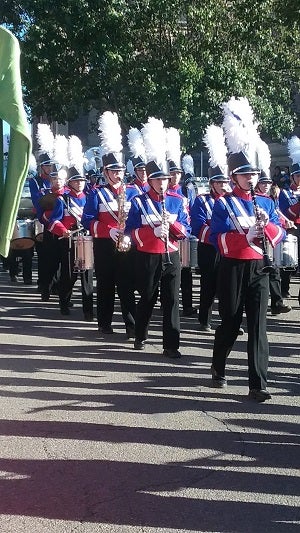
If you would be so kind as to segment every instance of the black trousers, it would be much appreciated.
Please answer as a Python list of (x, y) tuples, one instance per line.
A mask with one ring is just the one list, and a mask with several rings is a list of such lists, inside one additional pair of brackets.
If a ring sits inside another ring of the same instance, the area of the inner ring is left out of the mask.
[(206, 325), (210, 325), (212, 313), (212, 308), (217, 290), (217, 282), (218, 270), (220, 259), (220, 255), (212, 245), (198, 242), (198, 265), (201, 276), (200, 281), (200, 303), (198, 317), (199, 323)]
[(72, 290), (78, 278), (80, 276), (82, 292), (82, 306), (84, 315), (92, 315), (93, 311), (93, 271), (92, 269), (79, 273), (74, 271), (74, 242), (69, 239), (58, 240), (60, 253), (60, 263), (61, 269), (60, 278), (58, 284), (59, 301), (61, 309), (67, 307), (72, 295)]
[(32, 282), (32, 266), (33, 248), (22, 250), (16, 250), (10, 249), (8, 254), (7, 261), (10, 277), (17, 276), (18, 274), (18, 258), (21, 258), (22, 262), (22, 272), (23, 280), (28, 282)]
[(244, 306), (247, 320), (248, 340), (247, 346), (248, 360), (249, 389), (262, 389), (266, 388), (269, 351), (266, 330), (266, 319), (269, 289), (269, 276), (261, 271), (263, 264), (262, 260), (246, 260), (230, 259), (222, 257), (220, 261), (218, 280), (219, 310), (222, 324), (216, 329), (213, 353), (213, 365), (218, 375), (225, 376), (226, 359), (230, 352), (236, 339), (242, 320)]
[(188, 310), (192, 307), (193, 303), (192, 294), (192, 283), (193, 285), (192, 276), (192, 269), (189, 267), (185, 267), (181, 269), (181, 284), (180, 286), (181, 290), (182, 304), (183, 310)]
[(56, 235), (54, 235), (45, 229), (43, 233), (43, 245), (40, 251), (40, 255), (42, 263), (42, 267), (39, 274), (39, 284), (42, 294), (48, 294), (50, 291), (54, 276), (56, 275), (60, 264), (61, 258), (61, 250), (58, 238)]
[(97, 284), (97, 318), (99, 327), (107, 327), (111, 326), (113, 317), (115, 298), (115, 289), (116, 287), (120, 302), (122, 315), (126, 327), (134, 328), (135, 322), (135, 297), (134, 292), (135, 288), (134, 275), (134, 260), (135, 250), (133, 249), (127, 252), (120, 252), (116, 251), (116, 246), (113, 240), (109, 238), (98, 238), (94, 240), (94, 251), (95, 269)]
[(271, 301), (271, 308), (276, 308), (276, 305), (283, 303), (283, 301), (281, 291), (281, 277), (279, 268), (275, 267), (274, 270), (269, 273), (269, 286)]
[(163, 266), (164, 254), (155, 254), (136, 251), (136, 257), (135, 268), (137, 289), (141, 298), (137, 304), (135, 332), (136, 331), (136, 340), (141, 341), (146, 339), (148, 334), (148, 329), (153, 309), (157, 299), (160, 285), (160, 296), (163, 314), (163, 349), (179, 349), (180, 333), (179, 298), (181, 271), (180, 261), (178, 252), (174, 252), (170, 253), (171, 264)]

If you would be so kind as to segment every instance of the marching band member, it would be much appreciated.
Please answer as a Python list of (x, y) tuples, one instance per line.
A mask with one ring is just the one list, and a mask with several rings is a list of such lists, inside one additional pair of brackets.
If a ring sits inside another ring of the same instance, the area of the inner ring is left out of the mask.
[[(275, 265), (274, 268), (269, 274), (269, 284), (271, 303), (271, 311), (272, 315), (277, 315), (283, 313), (287, 313), (291, 311), (291, 307), (284, 304), (282, 294), (281, 284), (280, 269)], [(255, 189), (256, 194), (261, 196), (270, 197), (270, 191), (272, 183), (272, 180), (269, 174), (269, 165), (267, 171), (262, 170)], [(274, 206), (278, 216), (281, 225), (286, 229), (286, 221), (282, 219), (274, 201)]]
[[(288, 142), (288, 149), (290, 157), (293, 162), (290, 175), (291, 185), (289, 189), (281, 189), (279, 196), (279, 206), (282, 213), (293, 222), (296, 227), (295, 231), (289, 230), (295, 235), (297, 235), (298, 243), (298, 262), (300, 257), (300, 140), (297, 136), (293, 136)], [(282, 283), (282, 292), (285, 297), (290, 297), (289, 290), (290, 280), (292, 272), (283, 272)], [(300, 304), (300, 290), (298, 298)], [(299, 262), (298, 267), (299, 269)]]
[(146, 166), (145, 159), (145, 151), (142, 134), (137, 128), (130, 128), (128, 134), (128, 145), (130, 149), (133, 156), (131, 160), (133, 168), (134, 174), (134, 178), (130, 185), (135, 188), (138, 194), (142, 194), (150, 189), (147, 180)]
[[(168, 186), (168, 190), (170, 193), (174, 193), (182, 197), (184, 205), (188, 214), (189, 212), (194, 200), (193, 191), (189, 188), (180, 183), (182, 179), (182, 174), (183, 174), (180, 163), (181, 152), (180, 141), (180, 135), (178, 130), (174, 128), (166, 128), (167, 142), (167, 157), (169, 168), (169, 173), (170, 177)], [(182, 300), (182, 315), (188, 317), (197, 314), (197, 308), (193, 308), (193, 289), (192, 270), (190, 266), (181, 268), (181, 284), (180, 284)]]
[(219, 311), (221, 319), (221, 323), (216, 330), (214, 344), (212, 366), (212, 382), (215, 387), (225, 387), (227, 383), (225, 375), (226, 360), (235, 342), (242, 319), (244, 306), (246, 312), (248, 335), (247, 351), (248, 355), (249, 397), (260, 402), (272, 398), (266, 387), (269, 351), (266, 330), (266, 318), (269, 292), (268, 263), (265, 251), (267, 238), (273, 247), (286, 235), (281, 227), (271, 199), (260, 196), (255, 198), (251, 191), (256, 185), (260, 170), (255, 162), (257, 158), (256, 149), (258, 135), (253, 120), (253, 112), (246, 98), (232, 99), (222, 105), (224, 116), (223, 126), (229, 151), (228, 165), (234, 188), (232, 192), (216, 200), (211, 219), (211, 241), (221, 254), (218, 278)]
[(53, 171), (49, 174), (50, 182), (50, 188), (48, 189), (46, 194), (40, 193), (40, 197), (37, 206), (37, 215), (38, 219), (43, 226), (43, 245), (42, 250), (44, 267), (40, 277), (41, 301), (47, 302), (50, 298), (50, 292), (54, 278), (58, 271), (60, 259), (59, 244), (56, 236), (48, 230), (50, 218), (56, 202), (57, 198), (69, 191), (65, 184), (67, 176), (67, 169), (64, 167), (59, 168), (59, 165), (53, 165)]
[(149, 118), (142, 131), (147, 157), (146, 169), (149, 187), (149, 191), (133, 198), (126, 225), (126, 232), (130, 233), (132, 239), (136, 247), (136, 281), (140, 299), (137, 305), (134, 349), (139, 350), (144, 350), (150, 321), (153, 309), (157, 299), (159, 287), (163, 313), (163, 353), (166, 357), (177, 358), (181, 356), (179, 351), (180, 329), (179, 307), (180, 263), (177, 240), (187, 237), (190, 231), (187, 214), (181, 197), (167, 191), (169, 176), (166, 159), (166, 149), (165, 132), (162, 121), (154, 118)]
[[(37, 213), (39, 206), (39, 201), (41, 196), (47, 193), (51, 187), (50, 178), (50, 174), (53, 170), (53, 166), (56, 162), (54, 158), (54, 136), (49, 125), (41, 123), (37, 125), (37, 134), (36, 136), (39, 149), (38, 151), (39, 155), (38, 159), (39, 163), (39, 175), (30, 178), (29, 185), (31, 197), (34, 208), (34, 212)], [(43, 242), (36, 242), (35, 246), (37, 254), (38, 264), (38, 279), (37, 281), (39, 290), (41, 290), (40, 283), (40, 278), (44, 279), (45, 267), (45, 249)]]
[(198, 266), (201, 274), (200, 281), (200, 304), (198, 316), (200, 331), (211, 332), (211, 326), (212, 308), (216, 292), (218, 267), (220, 260), (220, 255), (216, 248), (210, 243), (210, 226), (213, 207), (216, 200), (225, 194), (228, 190), (229, 179), (227, 173), (227, 151), (222, 128), (213, 125), (208, 126), (204, 137), (204, 141), (208, 149), (210, 157), (209, 179), (210, 193), (197, 196), (191, 210), (191, 220), (192, 234), (198, 238)]
[[(58, 237), (60, 256), (60, 264), (61, 268), (60, 279), (58, 283), (58, 287), (60, 311), (62, 315), (70, 315), (70, 301), (73, 287), (78, 277), (78, 272), (74, 271), (75, 251), (71, 233), (81, 229), (81, 218), (86, 200), (86, 196), (83, 192), (85, 186), (86, 180), (83, 169), (83, 157), (81, 143), (79, 139), (75, 136), (71, 136), (69, 140), (69, 159), (71, 166), (68, 171), (67, 183), (69, 190), (57, 198), (54, 208), (49, 218), (48, 230)], [(82, 302), (84, 317), (88, 321), (93, 321), (93, 272), (91, 269), (80, 273), (82, 292)]]
[(97, 282), (97, 316), (99, 333), (106, 334), (113, 334), (112, 322), (115, 298), (115, 286), (119, 295), (122, 313), (128, 338), (134, 338), (135, 308), (134, 283), (132, 273), (133, 269), (130, 252), (121, 251), (121, 243), (123, 239), (123, 232), (120, 226), (126, 221), (120, 219), (126, 217), (126, 212), (129, 207), (129, 202), (137, 193), (136, 189), (129, 186), (124, 189), (124, 171), (125, 167), (122, 160), (122, 143), (121, 130), (116, 113), (106, 112), (99, 118), (99, 125), (102, 149), (103, 172), (108, 183), (90, 192), (83, 212), (82, 223), (90, 232), (93, 237), (94, 247), (95, 270)]

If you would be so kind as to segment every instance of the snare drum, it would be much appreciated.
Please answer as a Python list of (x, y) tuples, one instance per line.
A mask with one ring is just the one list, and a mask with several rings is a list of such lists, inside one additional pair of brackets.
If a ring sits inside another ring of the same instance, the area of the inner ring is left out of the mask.
[(76, 272), (88, 270), (93, 269), (94, 262), (93, 247), (93, 237), (89, 235), (80, 235), (74, 238), (75, 257), (74, 264), (74, 271)]
[(274, 262), (276, 266), (285, 270), (293, 270), (297, 268), (298, 262), (298, 244), (297, 237), (291, 234), (287, 234), (286, 240), (280, 242), (274, 249)]
[(11, 240), (11, 249), (16, 250), (23, 250), (32, 248), (34, 245), (34, 221), (29, 219), (24, 220), (17, 220), (16, 223)]
[(35, 240), (38, 242), (42, 242), (43, 240), (44, 225), (37, 219), (35, 219), (34, 222), (34, 230)]
[(185, 239), (180, 241), (179, 242), (179, 251), (181, 266), (183, 268), (189, 267), (194, 268), (198, 266), (198, 258), (197, 253), (198, 239)]

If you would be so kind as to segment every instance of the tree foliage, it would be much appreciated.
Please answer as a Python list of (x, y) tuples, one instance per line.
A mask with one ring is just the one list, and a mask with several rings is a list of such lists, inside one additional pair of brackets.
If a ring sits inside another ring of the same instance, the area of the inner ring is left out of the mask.
[(35, 115), (46, 114), (49, 118), (62, 122), (76, 118), (80, 112), (96, 107), (101, 112), (108, 109), (118, 112), (124, 127), (140, 125), (150, 115), (161, 117), (167, 126), (174, 126), (180, 129), (184, 143), (189, 148), (200, 146), (203, 132), (207, 124), (220, 118), (220, 103), (231, 96), (247, 96), (255, 111), (264, 134), (269, 138), (280, 139), (292, 130), (298, 118), (293, 108), (293, 95), (299, 90), (298, 79), (300, 70), (299, 47), (299, 0), (288, 0), (283, 4), (281, 0), (205, 0), (198, 2), (191, 0), (62, 0), (22, 0), (22, 7), (17, 0), (2, 0), (0, 11), (1, 20), (20, 38), (23, 51), (22, 64), (26, 103)]

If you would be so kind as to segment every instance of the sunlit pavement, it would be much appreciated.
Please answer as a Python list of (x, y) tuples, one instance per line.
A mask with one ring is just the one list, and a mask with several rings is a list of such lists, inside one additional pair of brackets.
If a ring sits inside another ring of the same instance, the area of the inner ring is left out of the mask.
[[(56, 295), (48, 303), (42, 303), (35, 285), (11, 284), (7, 272), (0, 272), (1, 307), (0, 338), (1, 343), (0, 452), (0, 533), (181, 532), (216, 532), (283, 533), (300, 531), (299, 376), (299, 306), (298, 301), (299, 277), (292, 278), (290, 306), (293, 312), (276, 316), (268, 315), (268, 330), (270, 345), (269, 389), (273, 397), (269, 402), (258, 404), (248, 400), (246, 353), (247, 334), (237, 339), (228, 363), (228, 389), (219, 390), (211, 387), (210, 374), (213, 333), (199, 333), (197, 318), (182, 318), (181, 360), (168, 360), (161, 355), (161, 317), (159, 307), (155, 309), (146, 351), (134, 352), (132, 341), (127, 341), (118, 306), (114, 318), (114, 336), (98, 337), (97, 324), (83, 321), (78, 287), (75, 291), (70, 317), (60, 317)], [(195, 306), (199, 297), (199, 278), (195, 275)], [(213, 326), (217, 325), (217, 314), (215, 310)]]

